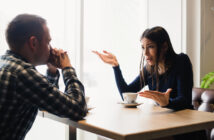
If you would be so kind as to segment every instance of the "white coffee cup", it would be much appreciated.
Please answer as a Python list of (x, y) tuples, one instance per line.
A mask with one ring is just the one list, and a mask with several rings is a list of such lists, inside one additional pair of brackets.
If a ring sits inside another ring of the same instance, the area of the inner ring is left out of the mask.
[(132, 92), (124, 92), (123, 95), (124, 99), (126, 103), (135, 103), (138, 93)]

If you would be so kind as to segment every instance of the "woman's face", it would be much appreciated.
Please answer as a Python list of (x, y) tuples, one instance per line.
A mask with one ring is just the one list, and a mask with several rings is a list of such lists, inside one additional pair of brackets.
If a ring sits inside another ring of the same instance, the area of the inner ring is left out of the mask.
[(143, 54), (147, 63), (148, 64), (152, 66), (155, 65), (157, 56), (156, 53), (157, 55), (157, 47), (156, 43), (155, 43), (152, 41), (146, 38), (143, 38), (141, 41), (142, 51), (143, 49)]

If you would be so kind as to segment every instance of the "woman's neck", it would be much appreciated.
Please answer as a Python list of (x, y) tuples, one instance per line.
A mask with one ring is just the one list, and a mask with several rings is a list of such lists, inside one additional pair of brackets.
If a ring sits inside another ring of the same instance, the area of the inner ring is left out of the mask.
[(159, 62), (158, 67), (158, 74), (161, 75), (165, 73), (166, 71), (165, 65), (163, 60), (162, 62)]

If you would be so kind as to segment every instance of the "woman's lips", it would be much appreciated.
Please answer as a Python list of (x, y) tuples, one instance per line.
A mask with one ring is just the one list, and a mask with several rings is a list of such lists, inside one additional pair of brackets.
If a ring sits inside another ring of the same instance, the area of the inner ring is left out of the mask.
[(146, 59), (147, 63), (152, 64), (153, 63), (152, 59)]
[(145, 59), (148, 61), (152, 61), (152, 59), (150, 58)]

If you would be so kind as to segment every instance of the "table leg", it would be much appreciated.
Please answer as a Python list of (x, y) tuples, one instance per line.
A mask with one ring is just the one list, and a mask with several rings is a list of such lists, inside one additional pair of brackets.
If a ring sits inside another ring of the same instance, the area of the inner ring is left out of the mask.
[(76, 133), (76, 128), (71, 126), (69, 126), (69, 140), (77, 140)]

